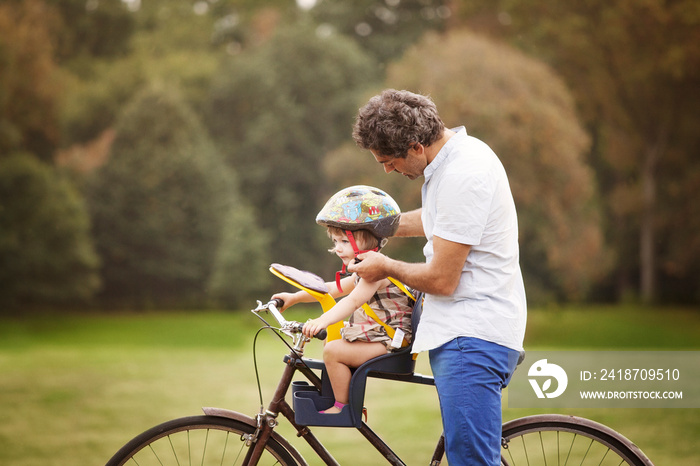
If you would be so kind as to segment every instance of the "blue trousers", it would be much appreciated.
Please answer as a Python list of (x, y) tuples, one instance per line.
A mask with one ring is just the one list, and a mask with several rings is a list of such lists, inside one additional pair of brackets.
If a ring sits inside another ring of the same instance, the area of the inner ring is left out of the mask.
[(500, 466), (502, 412), (501, 399), (501, 391), (508, 383), (517, 365), (519, 352), (494, 343), (471, 337), (459, 337), (430, 352), (430, 362), (439, 398), (446, 444), (447, 460), (451, 466), (463, 465), (468, 466)]

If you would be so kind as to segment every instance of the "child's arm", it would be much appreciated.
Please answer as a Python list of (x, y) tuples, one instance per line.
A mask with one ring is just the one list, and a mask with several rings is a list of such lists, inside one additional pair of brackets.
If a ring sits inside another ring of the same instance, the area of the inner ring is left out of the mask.
[(300, 303), (307, 303), (314, 302), (315, 298), (305, 291), (301, 290), (294, 293), (290, 293), (286, 292), (273, 294), (271, 300), (277, 299), (281, 299), (283, 302), (283, 306), (278, 310), (281, 312), (294, 305)]
[[(305, 291), (301, 290), (294, 293), (277, 293), (272, 296), (271, 299), (281, 299), (284, 303), (283, 307), (279, 310), (281, 312), (294, 305), (300, 303), (309, 303), (317, 301), (314, 297)], [(342, 294), (337, 287), (336, 282), (327, 282), (328, 293), (334, 298), (344, 296), (351, 292), (355, 287), (355, 281), (354, 276), (348, 276), (341, 279)]]
[(389, 282), (386, 279), (375, 282), (368, 282), (361, 279), (348, 296), (340, 301), (332, 308), (317, 318), (309, 321), (304, 325), (303, 332), (307, 337), (312, 337), (319, 331), (350, 316), (354, 311), (369, 301), (376, 292), (382, 287), (387, 286)]

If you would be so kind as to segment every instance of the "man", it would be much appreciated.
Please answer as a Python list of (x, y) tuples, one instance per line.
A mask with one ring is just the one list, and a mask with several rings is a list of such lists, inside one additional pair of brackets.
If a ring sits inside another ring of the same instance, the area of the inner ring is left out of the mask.
[(425, 263), (405, 263), (372, 251), (358, 256), (362, 261), (347, 269), (372, 282), (390, 276), (426, 293), (423, 313), (413, 346), (413, 352), (428, 351), (440, 401), (448, 462), (452, 465), (500, 465), (501, 391), (508, 383), (522, 351), (526, 317), (526, 299), (520, 268), (516, 211), (505, 171), (499, 159), (486, 144), (468, 135), (463, 127), (446, 129), (432, 100), (422, 95), (390, 89), (371, 99), (358, 113), (352, 135), (359, 146), (370, 151), (387, 173), (395, 171), (413, 180), (423, 175), (422, 208), (402, 215), (397, 236), (426, 236)]

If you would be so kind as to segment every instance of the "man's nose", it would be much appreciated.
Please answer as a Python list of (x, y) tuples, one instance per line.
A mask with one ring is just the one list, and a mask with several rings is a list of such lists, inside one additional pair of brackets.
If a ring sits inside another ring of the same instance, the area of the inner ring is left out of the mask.
[(388, 174), (394, 171), (395, 169), (394, 167), (388, 164), (384, 164), (383, 166), (384, 166), (385, 173)]

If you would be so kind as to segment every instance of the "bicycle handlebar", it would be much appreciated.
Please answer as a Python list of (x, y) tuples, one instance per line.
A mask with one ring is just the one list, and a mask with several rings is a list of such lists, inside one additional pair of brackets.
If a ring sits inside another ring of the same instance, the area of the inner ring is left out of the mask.
[[(304, 323), (296, 322), (290, 322), (288, 323), (292, 324), (293, 330), (292, 328), (293, 333), (302, 333), (303, 327), (304, 327)], [(314, 336), (314, 338), (321, 340), (325, 340), (327, 336), (327, 332), (326, 329), (320, 329)]]
[(270, 303), (274, 304), (275, 307), (281, 307), (284, 305), (284, 301), (282, 299), (278, 298), (274, 299), (270, 302)]
[[(258, 307), (252, 311), (254, 312), (268, 310), (275, 318), (277, 320), (283, 331), (287, 331), (293, 334), (297, 334), (302, 333), (304, 323), (293, 321), (288, 321), (283, 317), (281, 313), (277, 308), (282, 306), (285, 304), (281, 299), (277, 298), (263, 305), (259, 300), (258, 303)], [(327, 336), (327, 332), (325, 328), (314, 334), (314, 338), (321, 340), (325, 340)]]

